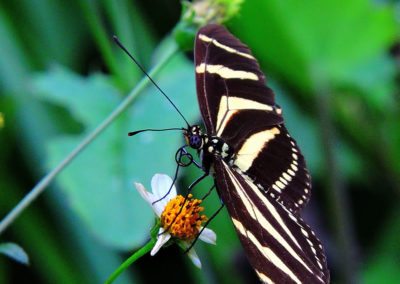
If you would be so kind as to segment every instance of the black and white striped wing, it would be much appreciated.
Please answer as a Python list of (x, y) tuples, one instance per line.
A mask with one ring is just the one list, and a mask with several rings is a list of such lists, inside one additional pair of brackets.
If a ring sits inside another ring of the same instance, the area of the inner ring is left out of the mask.
[(321, 244), (309, 226), (296, 214), (292, 213), (268, 195), (264, 195), (254, 183), (241, 174), (232, 169), (224, 160), (216, 160), (214, 164), (217, 188), (221, 197), (226, 205), (242, 244), (245, 249), (250, 262), (262, 282), (267, 283), (329, 283), (329, 274), (324, 253)]
[(208, 25), (199, 30), (196, 38), (195, 49), (196, 78), (197, 92), (201, 113), (209, 136), (219, 136), (235, 151), (236, 155), (233, 165), (251, 178), (263, 192), (268, 194), (293, 212), (298, 212), (308, 201), (311, 193), (310, 178), (306, 169), (304, 160), (295, 142), (289, 135), (283, 124), (280, 107), (275, 104), (273, 91), (265, 85), (265, 79), (256, 60), (248, 48), (221, 26), (215, 25)]
[(265, 85), (265, 78), (250, 50), (223, 27), (216, 25), (209, 25), (200, 29), (196, 37), (195, 50), (196, 80), (198, 99), (208, 137), (216, 136), (224, 141), (235, 154), (228, 158), (204, 152), (213, 161), (215, 182), (220, 195), (230, 214), (250, 262), (263, 282), (274, 283), (329, 283), (329, 274), (322, 246), (310, 228), (301, 220), (299, 212), (308, 201), (311, 193), (310, 177), (307, 171), (304, 159), (294, 140), (290, 136), (284, 125), (280, 107), (275, 104), (273, 91)]

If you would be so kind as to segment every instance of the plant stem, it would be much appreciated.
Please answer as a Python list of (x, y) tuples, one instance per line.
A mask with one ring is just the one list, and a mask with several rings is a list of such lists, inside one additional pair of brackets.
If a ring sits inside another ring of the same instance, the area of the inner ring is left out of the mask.
[[(56, 167), (40, 180), (32, 189), (3, 219), (0, 224), (0, 234), (39, 196), (61, 171), (83, 150), (101, 133), (127, 108), (141, 91), (147, 86), (150, 81), (147, 77), (144, 77), (122, 102), (118, 105), (112, 113), (85, 138), (83, 139), (81, 143), (76, 146), (69, 155), (64, 158)], [(178, 50), (177, 46), (171, 39), (172, 48), (166, 48), (167, 52), (164, 57), (162, 57), (156, 66), (151, 69), (148, 73), (153, 78), (168, 62)]]
[(141, 257), (150, 251), (154, 246), (156, 242), (156, 238), (152, 238), (148, 243), (133, 254), (118, 267), (110, 276), (105, 282), (105, 284), (110, 284), (125, 270), (134, 262)]
[[(342, 174), (338, 158), (338, 154), (335, 146), (338, 140), (336, 136), (336, 131), (332, 115), (333, 101), (331, 91), (324, 77), (316, 75), (314, 77), (316, 88), (316, 99), (318, 110), (317, 114), (319, 119), (322, 142), (326, 161), (326, 166), (325, 170), (326, 178), (326, 195), (330, 209), (337, 251), (337, 259), (340, 259), (338, 275), (336, 280), (340, 283), (359, 283), (358, 266), (358, 262), (355, 256), (356, 249), (353, 231), (352, 230), (352, 220), (349, 211), (349, 207)], [(316, 73), (323, 74), (323, 72)]]
[(113, 56), (110, 39), (111, 37), (107, 35), (104, 26), (101, 21), (99, 9), (96, 2), (89, 1), (85, 0), (78, 1), (83, 12), (92, 34), (102, 56), (112, 74), (117, 74), (119, 78), (124, 78), (123, 70), (121, 70), (118, 66), (115, 56)]

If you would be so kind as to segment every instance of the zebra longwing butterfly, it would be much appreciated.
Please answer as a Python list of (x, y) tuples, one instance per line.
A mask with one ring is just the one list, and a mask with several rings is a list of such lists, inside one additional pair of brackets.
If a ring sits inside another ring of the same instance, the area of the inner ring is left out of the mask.
[(223, 27), (216, 25), (207, 25), (199, 30), (195, 42), (195, 69), (198, 101), (206, 129), (206, 133), (202, 133), (199, 126), (192, 126), (184, 132), (189, 145), (200, 152), (202, 157), (202, 166), (206, 174), (213, 174), (218, 193), (226, 206), (250, 262), (262, 282), (269, 283), (329, 283), (329, 276), (325, 255), (321, 244), (311, 229), (300, 217), (300, 211), (310, 199), (311, 183), (304, 159), (297, 145), (284, 126), (281, 108), (275, 104), (273, 91), (266, 86), (265, 78), (256, 60), (248, 48)]

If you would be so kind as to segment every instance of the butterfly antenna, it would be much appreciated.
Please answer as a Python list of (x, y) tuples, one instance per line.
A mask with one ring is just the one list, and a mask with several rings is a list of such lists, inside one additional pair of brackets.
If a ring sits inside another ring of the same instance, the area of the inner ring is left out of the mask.
[(183, 128), (167, 128), (163, 129), (144, 129), (136, 131), (130, 132), (129, 131), (128, 136), (133, 136), (139, 133), (149, 131), (164, 131), (177, 130), (182, 131), (186, 129)]
[(123, 45), (119, 40), (117, 36), (114, 35), (113, 38), (114, 42), (128, 55), (141, 70), (145, 75), (161, 93), (171, 104), (183, 119), (187, 125), (188, 129), (190, 126), (190, 125), (183, 115), (172, 101), (166, 94), (150, 76), (141, 65), (131, 54)]

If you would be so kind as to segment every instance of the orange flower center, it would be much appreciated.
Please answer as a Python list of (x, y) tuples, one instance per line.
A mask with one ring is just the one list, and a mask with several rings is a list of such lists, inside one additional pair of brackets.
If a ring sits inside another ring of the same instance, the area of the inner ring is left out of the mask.
[(164, 229), (169, 231), (172, 236), (177, 238), (187, 240), (191, 240), (195, 238), (199, 232), (202, 223), (207, 220), (207, 216), (199, 214), (205, 209), (200, 206), (202, 200), (196, 199), (192, 199), (193, 195), (189, 194), (187, 199), (184, 205), (185, 198), (181, 195), (176, 196), (175, 198), (169, 201), (164, 210), (161, 216), (161, 223)]

